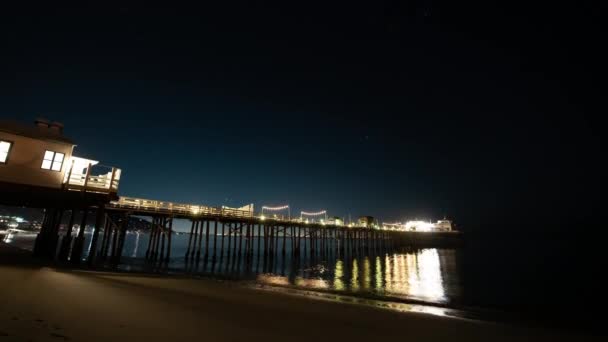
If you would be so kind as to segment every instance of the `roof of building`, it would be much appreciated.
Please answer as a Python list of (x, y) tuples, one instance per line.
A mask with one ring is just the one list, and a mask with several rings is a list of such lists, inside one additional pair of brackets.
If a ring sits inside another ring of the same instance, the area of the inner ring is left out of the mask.
[(42, 127), (39, 127), (33, 124), (29, 125), (24, 124), (21, 122), (9, 120), (0, 120), (0, 131), (6, 132), (14, 134), (28, 137), (36, 139), (49, 141), (62, 143), (66, 144), (75, 145), (75, 143), (70, 139), (59, 133), (55, 132), (50, 129)]

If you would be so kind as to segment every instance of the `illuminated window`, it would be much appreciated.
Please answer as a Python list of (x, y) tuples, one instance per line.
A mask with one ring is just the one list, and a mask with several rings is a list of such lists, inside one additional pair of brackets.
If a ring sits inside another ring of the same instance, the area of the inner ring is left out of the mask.
[(7, 162), (9, 153), (11, 149), (12, 145), (12, 143), (7, 141), (0, 140), (0, 164), (3, 164)]
[(63, 162), (64, 160), (64, 154), (47, 150), (45, 153), (41, 168), (43, 169), (57, 171), (61, 171)]

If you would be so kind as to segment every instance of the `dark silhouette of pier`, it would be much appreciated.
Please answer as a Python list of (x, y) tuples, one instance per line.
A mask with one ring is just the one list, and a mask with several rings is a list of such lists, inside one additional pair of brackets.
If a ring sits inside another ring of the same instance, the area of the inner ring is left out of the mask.
[[(41, 230), (36, 240), (34, 254), (40, 257), (76, 264), (85, 262), (89, 265), (104, 263), (118, 265), (121, 260), (129, 223), (131, 216), (150, 218), (151, 226), (144, 259), (153, 263), (169, 263), (171, 256), (174, 219), (185, 219), (191, 221), (186, 254), (176, 257), (184, 257), (186, 262), (215, 261), (221, 258), (251, 258), (255, 255), (271, 259), (288, 254), (294, 259), (307, 258), (339, 257), (349, 254), (379, 254), (413, 243), (406, 232), (352, 224), (342, 224), (306, 221), (299, 218), (266, 217), (254, 214), (252, 210), (179, 204), (147, 200), (134, 201), (126, 197), (93, 207), (77, 209), (46, 208)], [(95, 219), (89, 251), (85, 261), (84, 254), (84, 234), (87, 220), (94, 215)], [(60, 239), (59, 228), (65, 214), (69, 216), (66, 232)], [(73, 239), (72, 234), (76, 222), (80, 222), (80, 229)]]

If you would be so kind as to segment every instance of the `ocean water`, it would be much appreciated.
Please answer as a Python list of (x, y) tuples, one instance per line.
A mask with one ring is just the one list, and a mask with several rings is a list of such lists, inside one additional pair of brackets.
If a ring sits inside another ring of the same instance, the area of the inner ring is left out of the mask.
[[(368, 254), (358, 253), (339, 255), (333, 249), (322, 256), (310, 256), (297, 258), (292, 255), (290, 238), (286, 238), (286, 254), (281, 253), (282, 237), (279, 237), (278, 252), (272, 257), (263, 255), (263, 237), (259, 242), (262, 250), (258, 250), (258, 237), (253, 238), (253, 253), (248, 257), (233, 248), (228, 251), (228, 240), (226, 235), (223, 250), (220, 234), (215, 243), (211, 233), (209, 244), (209, 256), (205, 259), (205, 242), (203, 237), (201, 257), (198, 261), (185, 258), (190, 235), (183, 233), (172, 237), (171, 259), (168, 263), (150, 262), (145, 259), (150, 234), (145, 233), (129, 232), (125, 241), (122, 262), (117, 268), (128, 271), (137, 271), (182, 273), (236, 280), (251, 281), (262, 284), (284, 286), (310, 290), (317, 290), (363, 296), (371, 298), (413, 301), (446, 305), (461, 302), (462, 286), (457, 264), (459, 250), (450, 249), (424, 249), (387, 252), (383, 251)], [(16, 235), (4, 240), (24, 248), (32, 248), (34, 237)], [(91, 233), (86, 233), (85, 255), (88, 255), (91, 241)], [(100, 233), (100, 244), (103, 237)]]
[[(187, 232), (173, 236), (171, 255), (169, 263), (147, 262), (145, 256), (149, 241), (149, 234), (130, 232), (125, 243), (120, 270), (186, 274), (323, 292), (402, 303), (425, 303), (438, 306), (492, 314), (499, 312), (518, 319), (570, 327), (602, 326), (598, 322), (599, 318), (590, 307), (601, 307), (606, 302), (600, 279), (604, 268), (597, 268), (594, 260), (604, 253), (591, 247), (572, 249), (573, 239), (566, 245), (555, 243), (566, 239), (547, 240), (545, 235), (536, 237), (506, 234), (497, 238), (465, 236), (465, 247), (458, 249), (406, 249), (368, 254), (354, 253), (339, 256), (333, 251), (323, 256), (294, 258), (290, 251), (289, 237), (286, 243), (287, 253), (281, 254), (282, 240), (278, 245), (278, 253), (273, 257), (266, 257), (257, 248), (257, 238), (253, 243), (253, 253), (250, 258), (227, 249), (227, 238), (222, 252), (220, 235), (214, 247), (214, 235), (209, 236), (209, 258), (204, 258), (205, 241), (203, 237), (201, 259), (197, 262), (185, 258), (189, 237)], [(32, 248), (34, 236), (16, 235), (4, 240), (23, 248)], [(86, 234), (86, 247), (90, 245), (91, 235)]]
[[(202, 255), (199, 263), (185, 259), (188, 242), (188, 235), (174, 236), (171, 260), (166, 269), (172, 272), (185, 272), (204, 275), (214, 275), (224, 278), (244, 280), (254, 280), (263, 284), (290, 286), (307, 289), (324, 290), (377, 297), (389, 297), (445, 304), (458, 300), (461, 290), (456, 267), (456, 250), (426, 249), (387, 253), (357, 254), (338, 256), (334, 250), (323, 256), (294, 258), (291, 252), (290, 241), (287, 237), (285, 255), (281, 254), (282, 238), (279, 239), (279, 250), (274, 257), (263, 257), (263, 238), (260, 242), (262, 250), (257, 249), (257, 237), (253, 241), (254, 248), (252, 256), (239, 255), (233, 251), (221, 250), (221, 237), (218, 237), (217, 250), (213, 249), (213, 235), (210, 239), (210, 251), (207, 260)], [(149, 237), (145, 234), (130, 234), (125, 245), (126, 264), (122, 267), (129, 269), (137, 269), (145, 255)]]
[(188, 246), (189, 234), (173, 235), (171, 261), (162, 267), (157, 263), (144, 263), (149, 235), (142, 233), (127, 234), (123, 255), (125, 263), (120, 267), (127, 270), (152, 269), (170, 272), (182, 272), (240, 280), (251, 280), (264, 284), (296, 287), (306, 289), (321, 290), (381, 298), (387, 297), (445, 304), (458, 301), (461, 291), (456, 264), (456, 250), (426, 249), (374, 254), (349, 254), (341, 257), (332, 250), (322, 256), (297, 258), (292, 255), (290, 238), (286, 238), (286, 254), (281, 254), (282, 238), (278, 241), (278, 252), (272, 257), (263, 255), (263, 238), (259, 242), (261, 249), (258, 251), (258, 237), (253, 238), (253, 253), (248, 257), (240, 254), (234, 249), (228, 250), (228, 240), (225, 238), (223, 250), (220, 235), (214, 243), (214, 235), (210, 236), (208, 258), (204, 258), (205, 240), (202, 244), (203, 250), (198, 262), (185, 258)]

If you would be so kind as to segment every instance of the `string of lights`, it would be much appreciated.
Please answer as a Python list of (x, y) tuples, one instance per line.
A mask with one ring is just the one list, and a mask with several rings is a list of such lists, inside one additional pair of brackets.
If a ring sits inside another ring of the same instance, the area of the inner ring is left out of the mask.
[(279, 211), (284, 210), (289, 208), (289, 205), (286, 205), (282, 206), (275, 207), (263, 206), (262, 209), (264, 210), (275, 211)]
[[(273, 207), (269, 206), (262, 206), (262, 214), (261, 218), (264, 219), (266, 218), (264, 214), (265, 211), (277, 212), (285, 210), (287, 210), (287, 219), (291, 221), (291, 214), (289, 205), (284, 205), (282, 206)], [(279, 218), (284, 219), (284, 216), (278, 217), (277, 214), (273, 214), (273, 218), (277, 219)]]
[(302, 211), (301, 214), (301, 215), (308, 216), (317, 216), (326, 214), (328, 212), (325, 210), (317, 212), (306, 212)]

